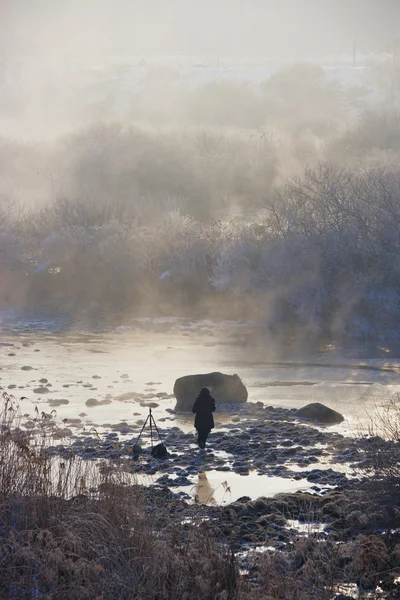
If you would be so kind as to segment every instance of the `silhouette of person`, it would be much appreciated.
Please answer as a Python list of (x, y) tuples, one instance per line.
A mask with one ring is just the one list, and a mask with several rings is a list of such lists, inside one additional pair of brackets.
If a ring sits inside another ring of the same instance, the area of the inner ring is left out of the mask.
[(198, 433), (198, 444), (201, 449), (205, 448), (207, 438), (210, 432), (214, 427), (214, 421), (212, 413), (215, 411), (216, 407), (214, 398), (212, 397), (208, 388), (201, 388), (199, 395), (196, 400), (193, 407), (192, 412), (196, 414), (194, 425)]

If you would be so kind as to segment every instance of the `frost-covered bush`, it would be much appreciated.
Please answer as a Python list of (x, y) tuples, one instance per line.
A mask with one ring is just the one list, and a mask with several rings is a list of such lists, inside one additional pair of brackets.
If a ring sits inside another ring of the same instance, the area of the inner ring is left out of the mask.
[(294, 180), (286, 185), (267, 205), (266, 224), (271, 235), (278, 236), (289, 248), (294, 242), (298, 249), (297, 255), (291, 254), (303, 283), (299, 286), (291, 285), (288, 278), (288, 302), (301, 319), (316, 319), (325, 330), (334, 335), (347, 334), (358, 337), (378, 337), (382, 335), (398, 335), (398, 301), (400, 297), (400, 252), (398, 243), (400, 222), (400, 170), (386, 170), (381, 168), (359, 169), (346, 169), (329, 165), (321, 165), (316, 169), (306, 171), (303, 178)]
[(346, 154), (350, 153), (363, 156), (374, 151), (391, 151), (396, 153), (400, 153), (400, 106), (387, 108), (385, 104), (385, 107), (365, 110), (361, 113), (355, 125), (347, 130), (340, 139), (337, 144), (337, 150), (341, 151), (345, 150)]
[[(400, 220), (400, 170), (397, 163), (400, 150), (395, 138), (399, 120), (395, 113), (365, 112), (355, 126), (332, 132), (318, 126), (325, 102), (329, 103), (331, 87), (321, 88), (321, 70), (302, 66), (274, 76), (260, 93), (271, 100), (300, 86), (302, 73), (307, 72), (309, 86), (299, 98), (305, 118), (295, 137), (290, 127), (279, 131), (208, 127), (183, 129), (173, 126), (156, 129), (144, 126), (100, 125), (71, 135), (53, 148), (51, 164), (56, 165), (53, 200), (16, 210), (15, 203), (0, 201), (0, 253), (3, 271), (15, 270), (23, 283), (25, 304), (42, 307), (48, 303), (57, 309), (80, 310), (95, 305), (110, 311), (197, 313), (214, 309), (229, 316), (254, 317), (284, 335), (302, 334), (339, 338), (349, 336), (357, 338), (399, 336), (400, 276), (399, 238)], [(307, 126), (309, 94), (322, 102), (312, 127)], [(293, 97), (278, 107), (284, 118), (292, 105)], [(333, 114), (339, 119), (343, 106), (339, 103)], [(0, 154), (6, 156), (8, 146), (2, 145)], [(316, 156), (330, 158), (317, 164)]]
[(261, 196), (273, 187), (278, 173), (278, 144), (266, 133), (210, 128), (179, 129), (175, 128), (124, 127), (115, 124), (94, 127), (81, 131), (63, 140), (56, 153), (60, 174), (57, 180), (57, 194), (60, 198), (54, 205), (55, 216), (63, 225), (82, 224), (97, 224), (111, 218), (137, 219), (144, 224), (157, 218), (160, 212), (180, 210), (198, 220), (205, 221), (232, 205), (248, 208), (259, 204)]
[[(200, 222), (176, 210), (161, 214), (145, 224), (138, 219), (100, 217), (94, 225), (84, 217), (81, 224), (72, 224), (81, 218), (73, 202), (71, 224), (62, 226), (58, 217), (51, 216), (51, 232), (40, 237), (39, 222), (32, 218), (32, 233), (24, 221), (24, 237), (13, 236), (7, 244), (7, 252), (17, 247), (22, 267), (28, 272), (32, 302), (41, 304), (51, 302), (61, 308), (64, 304), (78, 310), (94, 302), (111, 310), (186, 313), (212, 304), (220, 310), (260, 318), (273, 330), (286, 334), (302, 332), (314, 336), (332, 337), (381, 338), (399, 336), (400, 276), (400, 170), (378, 165), (366, 168), (349, 169), (331, 164), (320, 164), (317, 168), (305, 170), (303, 176), (289, 180), (266, 200), (265, 209), (255, 222), (234, 219), (229, 221)], [(64, 208), (68, 212), (68, 200), (64, 200)]]

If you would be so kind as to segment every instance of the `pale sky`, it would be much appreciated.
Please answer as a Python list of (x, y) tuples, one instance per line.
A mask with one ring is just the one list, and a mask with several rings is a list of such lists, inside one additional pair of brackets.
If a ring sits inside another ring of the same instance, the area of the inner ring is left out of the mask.
[(51, 58), (62, 60), (71, 56), (81, 56), (83, 60), (104, 54), (156, 54), (173, 53), (195, 55), (261, 55), (281, 57), (294, 57), (307, 54), (318, 55), (352, 53), (354, 39), (360, 52), (377, 51), (384, 49), (396, 38), (400, 37), (400, 0), (0, 0), (0, 59), (14, 58), (22, 55), (39, 60)]

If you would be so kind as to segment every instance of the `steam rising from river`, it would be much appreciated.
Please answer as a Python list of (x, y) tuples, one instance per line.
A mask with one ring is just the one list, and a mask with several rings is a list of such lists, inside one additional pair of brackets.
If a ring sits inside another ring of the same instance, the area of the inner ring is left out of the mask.
[[(0, 186), (0, 307), (56, 311), (74, 315), (85, 313), (96, 321), (125, 314), (175, 314), (260, 320), (272, 336), (374, 339), (397, 338), (400, 291), (397, 234), (399, 227), (400, 80), (394, 26), (400, 6), (393, 2), (362, 2), (364, 19), (354, 19), (361, 4), (333, 2), (286, 3), (256, 2), (244, 10), (237, 2), (138, 2), (34, 3), (22, 0), (2, 4)], [(303, 61), (293, 65), (292, 53)]]

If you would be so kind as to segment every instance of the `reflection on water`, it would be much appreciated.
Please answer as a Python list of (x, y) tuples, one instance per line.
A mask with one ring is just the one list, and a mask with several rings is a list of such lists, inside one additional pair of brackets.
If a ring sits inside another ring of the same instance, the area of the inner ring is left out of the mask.
[[(207, 476), (207, 473), (203, 472), (198, 474), (198, 481), (194, 489), (194, 499), (196, 503), (201, 504), (217, 504), (214, 494), (214, 489), (209, 480)], [(229, 490), (227, 483), (223, 482), (222, 484), (225, 489), (225, 491)]]
[[(290, 493), (311, 488), (313, 484), (305, 480), (296, 481), (279, 477), (260, 475), (252, 471), (247, 475), (242, 475), (232, 472), (221, 472), (213, 470), (198, 474), (198, 479), (190, 492), (190, 494), (196, 502), (210, 505), (215, 504), (221, 505), (230, 503), (244, 496), (254, 499), (261, 497), (272, 497), (279, 493)], [(188, 492), (188, 487), (184, 488), (174, 488), (176, 489)]]

